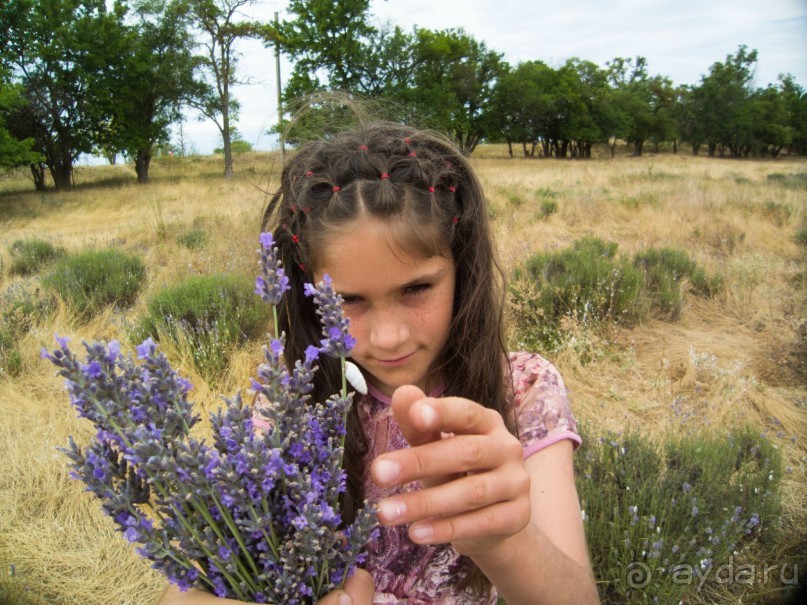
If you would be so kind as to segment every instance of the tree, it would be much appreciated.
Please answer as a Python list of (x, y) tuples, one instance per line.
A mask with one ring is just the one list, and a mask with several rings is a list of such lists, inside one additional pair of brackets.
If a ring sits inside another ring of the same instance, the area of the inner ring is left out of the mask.
[[(360, 92), (366, 75), (367, 64), (364, 58), (368, 48), (364, 41), (377, 30), (369, 24), (369, 0), (290, 0), (287, 10), (296, 17), (280, 24), (278, 35), (282, 48), (295, 62), (293, 78), (310, 83), (315, 90), (320, 88), (320, 74), (324, 78), (329, 88), (349, 92)], [(300, 91), (296, 92), (313, 92), (313, 90)]]
[(757, 50), (750, 51), (742, 44), (735, 55), (728, 55), (724, 63), (716, 62), (710, 68), (709, 75), (702, 77), (700, 85), (693, 90), (693, 102), (696, 119), (700, 124), (710, 157), (717, 153), (722, 157), (727, 149), (733, 157), (741, 157), (743, 148), (751, 142), (754, 125), (749, 102), (752, 93), (753, 71), (757, 58)]
[(39, 163), (42, 159), (41, 155), (33, 150), (35, 140), (31, 137), (19, 139), (8, 129), (9, 117), (13, 121), (14, 113), (24, 106), (25, 100), (22, 94), (21, 87), (8, 81), (7, 75), (0, 69), (0, 168), (7, 169)]
[(198, 110), (206, 117), (215, 123), (222, 137), (224, 156), (224, 176), (231, 179), (233, 173), (233, 158), (231, 146), (231, 133), (238, 114), (239, 105), (231, 93), (232, 86), (238, 82), (236, 75), (238, 56), (235, 46), (238, 41), (245, 38), (272, 39), (276, 36), (272, 27), (250, 20), (239, 20), (242, 8), (255, 4), (255, 0), (184, 0), (184, 6), (191, 24), (199, 37), (199, 45), (202, 51), (196, 58), (198, 68), (204, 73), (199, 92), (188, 100), (188, 104)]
[(647, 62), (644, 57), (638, 56), (634, 59), (616, 58), (608, 64), (609, 69), (608, 78), (614, 89), (613, 99), (619, 113), (616, 122), (620, 128), (619, 136), (634, 146), (634, 155), (641, 157), (645, 142), (649, 140), (655, 144), (657, 149), (662, 142), (676, 140), (675, 104), (676, 100), (675, 90), (670, 79), (662, 76), (649, 76), (647, 69)]
[(118, 2), (109, 11), (104, 0), (19, 0), (0, 5), (0, 59), (12, 70), (13, 78), (22, 84), (26, 100), (23, 123), (30, 127), (36, 150), (43, 155), (57, 189), (70, 188), (73, 181), (73, 165), (79, 154), (91, 152), (100, 126), (108, 121), (102, 114), (102, 105), (98, 100), (107, 94), (99, 85), (98, 73), (112, 60), (109, 49), (117, 48), (116, 37), (120, 35), (121, 20), (125, 10)]
[(416, 69), (411, 97), (418, 116), (434, 127), (440, 128), (450, 134), (461, 149), (467, 154), (472, 153), (484, 134), (489, 128), (487, 122), (490, 118), (494, 86), (499, 76), (505, 73), (506, 66), (502, 61), (502, 55), (488, 49), (484, 43), (478, 41), (461, 29), (451, 29), (439, 31), (416, 29), (414, 50)]
[(101, 136), (100, 146), (113, 152), (121, 151), (134, 160), (138, 182), (145, 183), (149, 181), (149, 168), (154, 145), (168, 141), (170, 124), (181, 119), (180, 109), (183, 101), (199, 91), (199, 86), (193, 79), (194, 65), (191, 50), (192, 44), (185, 16), (177, 2), (165, 3), (155, 0), (145, 0), (134, 4), (135, 20), (128, 25), (115, 62), (106, 65), (102, 77), (109, 94), (105, 114), (109, 116), (109, 121)]
[(792, 75), (788, 74), (779, 75), (780, 89), (788, 112), (788, 123), (792, 133), (791, 150), (795, 153), (802, 155), (807, 154), (807, 91), (797, 83)]

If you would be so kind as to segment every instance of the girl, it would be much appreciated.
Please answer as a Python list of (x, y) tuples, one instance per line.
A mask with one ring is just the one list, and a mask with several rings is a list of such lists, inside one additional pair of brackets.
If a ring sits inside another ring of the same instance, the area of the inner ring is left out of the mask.
[[(483, 192), (466, 159), (451, 144), (436, 135), (395, 124), (377, 123), (302, 147), (283, 170), (281, 185), (264, 214), (263, 231), (272, 230), (292, 285), (280, 307), (280, 329), (286, 331), (288, 359), (302, 358), (307, 345), (320, 339), (320, 326), (312, 301), (303, 295), (303, 284), (331, 275), (334, 289), (342, 295), (356, 345), (351, 355), (369, 383), (369, 395), (355, 399), (348, 421), (345, 461), (349, 485), (342, 504), (343, 518), (352, 519), (365, 498), (377, 504), (382, 535), (370, 548), (366, 572), (358, 571), (342, 590), (329, 594), (320, 604), (493, 604), (499, 593), (509, 605), (551, 603), (596, 604), (598, 598), (588, 557), (573, 473), (572, 452), (580, 442), (561, 378), (552, 365), (538, 355), (506, 352), (503, 343), (503, 281), (497, 267)], [(322, 399), (339, 390), (342, 381), (336, 361), (323, 358), (313, 398)], [(164, 603), (222, 603), (220, 599), (194, 591), (183, 593), (170, 589)]]

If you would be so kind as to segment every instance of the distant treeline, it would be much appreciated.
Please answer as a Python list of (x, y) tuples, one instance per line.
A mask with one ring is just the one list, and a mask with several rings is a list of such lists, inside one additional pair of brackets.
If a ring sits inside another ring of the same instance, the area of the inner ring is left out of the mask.
[(372, 25), (368, 0), (292, 0), (287, 7), (288, 18), (280, 23), (245, 21), (240, 11), (257, 0), (16, 0), (0, 3), (0, 168), (29, 166), (36, 187), (43, 190), (48, 172), (58, 189), (72, 186), (74, 161), (84, 152), (134, 160), (139, 182), (147, 182), (152, 150), (170, 145), (170, 126), (180, 121), (185, 107), (214, 122), (222, 135), (225, 176), (232, 175), (233, 145), (238, 146), (238, 104), (230, 88), (255, 74), (237, 74), (237, 40), (254, 37), (290, 56), (295, 66), (282, 93), (286, 118), (274, 128), (292, 143), (321, 135), (356, 118), (355, 106), (369, 103), (375, 116), (445, 130), (469, 154), (480, 141), (507, 142), (512, 154), (547, 157), (590, 157), (594, 145), (608, 145), (613, 153), (618, 141), (626, 141), (637, 156), (649, 145), (689, 146), (694, 153), (738, 157), (807, 153), (807, 94), (790, 74), (780, 76), (778, 83), (756, 88), (752, 80), (758, 52), (744, 46), (711, 67), (698, 85), (674, 85), (668, 77), (650, 74), (645, 58), (616, 58), (602, 66), (576, 58), (554, 68), (538, 60), (509, 65), (502, 56), (461, 29), (405, 31), (392, 24)]

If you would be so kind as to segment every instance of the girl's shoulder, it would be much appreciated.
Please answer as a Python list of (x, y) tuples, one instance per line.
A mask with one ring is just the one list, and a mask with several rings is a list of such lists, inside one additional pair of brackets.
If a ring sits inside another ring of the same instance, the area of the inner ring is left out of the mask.
[(513, 404), (519, 437), (525, 449), (525, 458), (535, 452), (562, 439), (571, 439), (577, 448), (581, 442), (577, 429), (576, 422), (572, 412), (566, 387), (560, 374), (554, 365), (539, 354), (524, 352), (514, 352), (509, 354), (510, 369), (513, 389)]
[(517, 398), (526, 391), (537, 386), (552, 387), (565, 392), (565, 386), (559, 372), (553, 364), (539, 354), (520, 351), (518, 352), (510, 352), (508, 356), (514, 393)]

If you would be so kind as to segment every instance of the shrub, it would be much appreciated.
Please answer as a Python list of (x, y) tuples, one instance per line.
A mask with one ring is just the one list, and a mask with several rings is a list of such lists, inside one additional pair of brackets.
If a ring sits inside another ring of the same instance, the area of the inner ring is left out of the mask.
[[(529, 303), (531, 311), (540, 315), (550, 331), (558, 327), (563, 316), (586, 322), (595, 322), (604, 320), (631, 321), (641, 318), (644, 313), (638, 303), (642, 282), (642, 273), (628, 262), (614, 258), (618, 244), (590, 237), (578, 241), (570, 248), (557, 252), (537, 254), (526, 261), (525, 274), (537, 284), (538, 296)], [(521, 272), (517, 270), (516, 278), (521, 278)]]
[[(701, 575), (730, 561), (742, 547), (758, 539), (775, 540), (779, 531), (781, 457), (776, 445), (747, 428), (731, 430), (726, 436), (703, 431), (670, 437), (663, 446), (635, 431), (621, 435), (608, 433), (598, 438), (583, 434), (584, 444), (575, 456), (577, 482), (589, 546), (604, 603), (650, 602), (677, 603), (688, 592), (697, 589)], [(689, 573), (692, 582), (681, 581)]]
[(552, 199), (542, 199), (540, 202), (538, 211), (537, 216), (539, 220), (543, 220), (547, 218), (553, 214), (557, 212), (558, 205), (556, 201)]
[(794, 237), (796, 243), (801, 247), (807, 250), (807, 219), (802, 221), (802, 222)]
[(199, 228), (196, 228), (186, 231), (176, 236), (176, 241), (178, 245), (185, 247), (191, 250), (198, 250), (202, 248), (207, 244), (208, 238), (208, 233), (203, 229)]
[(43, 266), (64, 254), (64, 249), (54, 246), (51, 242), (37, 238), (32, 238), (25, 240), (15, 240), (9, 248), (12, 259), (10, 270), (13, 275), (30, 275), (39, 271)]
[(65, 302), (81, 319), (85, 320), (100, 312), (105, 306), (129, 307), (136, 301), (145, 280), (145, 267), (140, 258), (114, 249), (96, 251), (92, 250), (66, 256), (59, 261), (51, 272), (43, 280), (44, 286), (62, 298)]
[(161, 291), (147, 301), (147, 314), (140, 319), (130, 335), (133, 342), (140, 342), (150, 335), (157, 340), (169, 339), (178, 350), (192, 359), (195, 367), (205, 376), (211, 378), (217, 377), (226, 369), (235, 347), (248, 339), (263, 335), (267, 329), (271, 310), (254, 292), (254, 281), (250, 278), (238, 275), (193, 276), (177, 286)]
[(685, 252), (668, 248), (651, 248), (634, 255), (634, 266), (643, 271), (645, 288), (650, 300), (651, 306), (662, 314), (674, 319), (678, 317), (683, 303), (682, 281), (687, 280), (695, 293), (705, 296), (712, 296), (722, 287), (722, 279), (718, 276), (711, 279)]
[(0, 295), (0, 376), (7, 375), (18, 375), (22, 369), (22, 358), (19, 346), (20, 339), (37, 323), (51, 313), (55, 305), (52, 297), (43, 296), (37, 284), (28, 282), (19, 282), (12, 285)]

